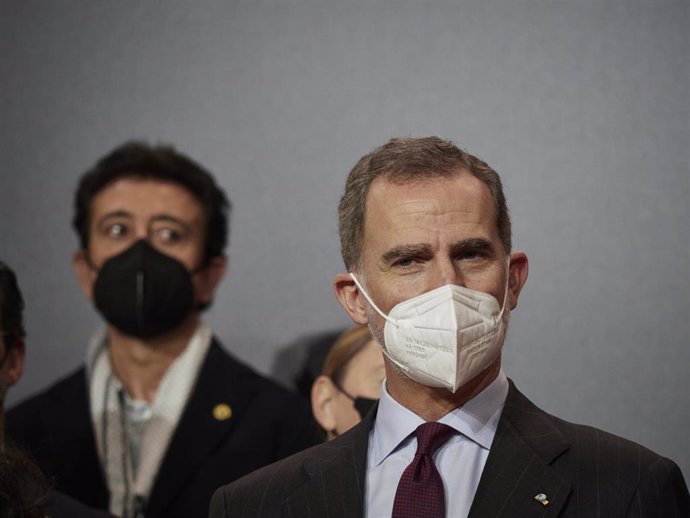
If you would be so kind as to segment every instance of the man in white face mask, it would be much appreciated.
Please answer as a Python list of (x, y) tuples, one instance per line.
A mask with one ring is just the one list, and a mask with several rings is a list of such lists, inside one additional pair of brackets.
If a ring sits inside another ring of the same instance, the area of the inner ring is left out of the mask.
[(362, 158), (350, 172), (338, 211), (342, 254), (347, 271), (337, 275), (333, 286), (337, 299), (356, 323), (368, 325), (384, 353), (386, 372), (379, 405), (354, 429), (323, 446), (296, 455), (217, 491), (211, 506), (211, 517), (307, 516), (352, 517), (433, 518), (545, 516), (690, 516), (690, 495), (677, 465), (636, 444), (591, 428), (567, 423), (538, 409), (517, 390), (501, 370), (501, 353), (510, 312), (515, 308), (529, 271), (526, 254), (511, 251), (510, 220), (499, 176), (490, 166), (446, 141), (432, 137), (395, 139)]

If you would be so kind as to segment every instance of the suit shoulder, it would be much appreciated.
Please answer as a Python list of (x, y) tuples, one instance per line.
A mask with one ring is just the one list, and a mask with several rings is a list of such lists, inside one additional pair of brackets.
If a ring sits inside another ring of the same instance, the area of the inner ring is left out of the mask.
[(47, 509), (47, 518), (115, 518), (107, 512), (88, 507), (80, 502), (64, 494), (54, 491), (49, 494)]
[(568, 445), (568, 450), (562, 449), (567, 457), (575, 457), (580, 466), (589, 462), (607, 463), (608, 465), (635, 467), (650, 465), (663, 457), (635, 442), (591, 426), (570, 422), (550, 414), (539, 408), (519, 391), (511, 381), (510, 390), (504, 409), (504, 415), (519, 429), (518, 433), (524, 437), (533, 437), (530, 441), (534, 447), (539, 448), (545, 436), (560, 436), (559, 442)]
[(30, 426), (47, 411), (52, 411), (63, 406), (73, 407), (78, 400), (86, 397), (86, 377), (85, 368), (82, 366), (56, 382), (49, 387), (27, 398), (11, 408), (7, 413), (6, 420), (8, 432), (12, 437), (12, 431), (25, 425)]
[(587, 425), (569, 422), (554, 416), (549, 416), (554, 424), (577, 451), (581, 453), (583, 458), (591, 458), (600, 462), (613, 463), (626, 466), (644, 468), (664, 458), (660, 455), (640, 444), (606, 431)]
[(570, 423), (554, 417), (554, 422), (571, 441), (572, 454), (569, 463), (575, 462), (580, 473), (611, 485), (615, 481), (618, 496), (628, 495), (630, 510), (635, 509), (640, 516), (659, 513), (659, 516), (690, 516), (690, 494), (679, 466), (671, 460), (635, 442), (590, 426)]
[(281, 458), (319, 442), (319, 438), (309, 404), (305, 399), (259, 373), (221, 348), (220, 344), (214, 340), (201, 371), (194, 396), (196, 403), (201, 403), (217, 399), (219, 395), (223, 396), (236, 413), (238, 426), (235, 437), (245, 437), (251, 443), (258, 441), (270, 441), (263, 446), (274, 453), (270, 460)]
[(17, 408), (39, 402), (55, 401), (72, 395), (76, 391), (81, 391), (86, 389), (86, 373), (85, 368), (83, 365), (55, 382), (48, 387), (25, 399), (12, 408), (10, 412)]
[(207, 356), (200, 379), (205, 379), (213, 383), (231, 383), (248, 398), (265, 398), (276, 402), (274, 406), (293, 405), (301, 406), (306, 403), (296, 394), (267, 377), (261, 374), (226, 350), (216, 338)]
[(211, 518), (219, 518), (225, 516), (241, 517), (245, 518), (267, 516), (278, 516), (281, 507), (288, 497), (294, 493), (303, 484), (309, 480), (309, 465), (313, 463), (323, 464), (328, 462), (334, 451), (326, 442), (301, 451), (250, 473), (233, 482), (218, 489), (214, 494), (211, 505)]

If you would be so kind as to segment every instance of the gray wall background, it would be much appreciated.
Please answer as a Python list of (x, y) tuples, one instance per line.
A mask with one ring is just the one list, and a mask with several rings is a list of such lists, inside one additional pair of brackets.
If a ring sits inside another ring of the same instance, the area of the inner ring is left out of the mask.
[(70, 227), (72, 194), (79, 174), (107, 150), (132, 137), (173, 143), (214, 171), (234, 202), (228, 275), (207, 318), (229, 349), (259, 369), (288, 383), (296, 360), (284, 351), (315, 333), (350, 324), (332, 295), (330, 282), (341, 267), (336, 229), (336, 207), (348, 170), (361, 155), (395, 135), (441, 134), (487, 160), (503, 175), (514, 221), (516, 247), (529, 253), (531, 276), (513, 318), (505, 355), (505, 370), (536, 403), (566, 419), (592, 424), (642, 443), (678, 461), (690, 479), (690, 378), (689, 117), (689, 2), (680, 1), (320, 1), (58, 1), (0, 1), (0, 256), (17, 270), (27, 301), (28, 369), (22, 382), (8, 396), (12, 404), (78, 366), (99, 319), (78, 290), (69, 261), (77, 242)]

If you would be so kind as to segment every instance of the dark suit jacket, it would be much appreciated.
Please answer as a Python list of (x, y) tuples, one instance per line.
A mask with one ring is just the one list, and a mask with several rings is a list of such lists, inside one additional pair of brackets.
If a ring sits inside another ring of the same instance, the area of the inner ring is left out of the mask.
[[(207, 515), (210, 498), (215, 489), (265, 465), (280, 459), (318, 442), (309, 409), (303, 401), (252, 370), (232, 357), (214, 340), (202, 366), (199, 378), (175, 431), (152, 489), (146, 512), (146, 518), (195, 518)], [(97, 454), (94, 431), (91, 422), (85, 370), (83, 368), (46, 391), (27, 400), (8, 412), (6, 422), (8, 435), (32, 456), (55, 481), (56, 489), (92, 507), (107, 510), (109, 495)], [(213, 408), (220, 403), (228, 404), (233, 412), (229, 420), (217, 420), (213, 415)]]
[[(590, 427), (568, 423), (541, 411), (522, 395), (511, 382), (504, 410), (470, 512), (470, 518), (575, 517), (635, 517), (690, 518), (690, 497), (681, 473), (676, 464), (634, 443)], [(369, 433), (375, 416), (371, 411), (362, 423), (347, 433), (331, 441), (264, 468), (218, 490), (212, 500), (210, 518), (251, 518), (308, 517), (357, 518), (363, 516), (365, 473)], [(549, 503), (545, 506), (534, 498), (543, 492)]]
[(48, 499), (48, 503), (46, 511), (46, 518), (114, 518), (112, 515), (104, 511), (97, 510), (90, 508), (75, 500), (63, 494), (56, 492), (51, 492)]

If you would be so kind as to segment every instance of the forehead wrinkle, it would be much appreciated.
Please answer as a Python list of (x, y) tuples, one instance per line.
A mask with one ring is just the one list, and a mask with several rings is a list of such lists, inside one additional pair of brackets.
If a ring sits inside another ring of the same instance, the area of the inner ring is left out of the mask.
[[(425, 248), (426, 253), (448, 247), (452, 247), (458, 241), (457, 234), (462, 234), (474, 237), (484, 237), (484, 232), (480, 231), (482, 216), (474, 211), (462, 209), (430, 212), (427, 208), (439, 207), (436, 203), (430, 201), (426, 208), (410, 210), (392, 211), (385, 213), (387, 223), (397, 236), (397, 242), (383, 254), (383, 258), (395, 255), (399, 252), (422, 253)], [(409, 203), (402, 203), (399, 205), (409, 205)]]
[[(452, 209), (446, 207), (436, 199), (421, 198), (412, 200), (405, 200), (395, 203), (390, 210), (385, 213), (389, 219), (397, 219), (401, 217), (409, 217), (413, 218), (424, 217), (429, 217), (448, 220), (459, 215), (465, 218), (469, 215), (478, 215), (479, 211), (476, 203), (465, 204), (461, 207), (454, 206)], [(477, 216), (474, 220), (480, 220)]]
[(387, 219), (390, 226), (395, 228), (399, 231), (408, 231), (423, 230), (424, 232), (436, 235), (436, 239), (440, 239), (441, 235), (450, 233), (471, 231), (475, 227), (479, 226), (482, 221), (481, 215), (467, 211), (458, 210), (439, 214), (431, 214), (421, 211), (413, 214), (409, 213), (403, 214), (389, 214)]

